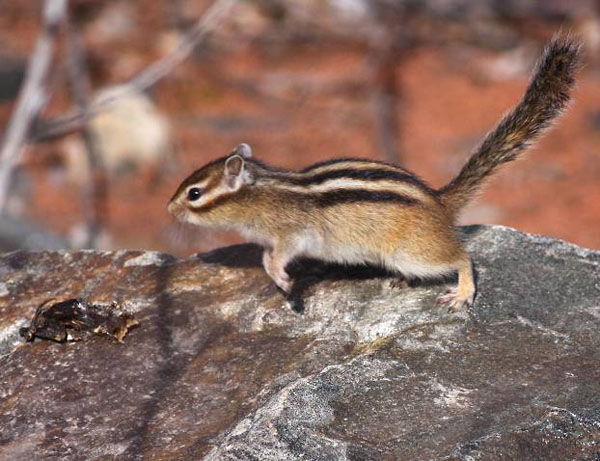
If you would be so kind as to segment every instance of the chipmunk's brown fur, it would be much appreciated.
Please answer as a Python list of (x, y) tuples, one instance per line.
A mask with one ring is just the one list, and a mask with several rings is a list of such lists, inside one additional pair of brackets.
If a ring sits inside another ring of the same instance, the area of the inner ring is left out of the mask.
[(280, 170), (263, 164), (251, 158), (251, 148), (245, 144), (238, 146), (231, 155), (218, 159), (196, 171), (181, 184), (169, 203), (169, 211), (180, 220), (207, 227), (233, 229), (265, 247), (263, 262), (266, 271), (280, 288), (289, 293), (292, 283), (284, 268), (295, 257), (303, 255), (334, 262), (376, 264), (410, 277), (431, 277), (458, 271), (458, 287), (439, 299), (453, 310), (471, 305), (475, 292), (471, 262), (457, 235), (454, 224), (457, 214), (472, 198), (484, 180), (500, 165), (516, 158), (567, 105), (579, 54), (579, 45), (570, 38), (556, 38), (547, 47), (523, 99), (485, 139), (454, 180), (437, 192), (416, 176), (402, 168), (381, 162), (357, 159), (341, 159), (322, 162), (299, 171)]

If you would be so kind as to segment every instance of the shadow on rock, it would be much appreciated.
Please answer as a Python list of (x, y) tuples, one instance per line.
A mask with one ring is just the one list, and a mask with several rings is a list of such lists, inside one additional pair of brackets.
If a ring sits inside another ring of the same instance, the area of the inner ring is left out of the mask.
[[(394, 273), (380, 267), (365, 265), (355, 265), (328, 263), (312, 258), (299, 258), (287, 265), (286, 270), (295, 282), (291, 293), (287, 294), (279, 290), (287, 299), (295, 312), (302, 313), (305, 308), (304, 298), (306, 294), (314, 284), (325, 280), (336, 281), (354, 281), (380, 278), (384, 279), (397, 278), (400, 284), (404, 281), (409, 287), (421, 286), (427, 287), (456, 282), (456, 275), (452, 275), (430, 279), (420, 279), (414, 278), (406, 281), (401, 274)], [(262, 268), (262, 258), (263, 248), (255, 244), (240, 244), (217, 249), (210, 252), (195, 256), (205, 263), (220, 265), (232, 268)], [(476, 235), (481, 226), (469, 226), (462, 229), (461, 235), (466, 238)]]

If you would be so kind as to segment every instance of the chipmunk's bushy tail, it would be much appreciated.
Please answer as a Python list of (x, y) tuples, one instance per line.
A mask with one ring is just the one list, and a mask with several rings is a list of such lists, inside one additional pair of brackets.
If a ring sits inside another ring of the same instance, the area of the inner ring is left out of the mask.
[(450, 183), (439, 190), (440, 198), (450, 213), (455, 216), (471, 200), (482, 185), (483, 181), (495, 171), (500, 165), (516, 159), (567, 107), (581, 53), (580, 43), (571, 36), (554, 38), (546, 48), (537, 66), (530, 84), (520, 103), (507, 115), (503, 118), (494, 130), (489, 133), (455, 178)]

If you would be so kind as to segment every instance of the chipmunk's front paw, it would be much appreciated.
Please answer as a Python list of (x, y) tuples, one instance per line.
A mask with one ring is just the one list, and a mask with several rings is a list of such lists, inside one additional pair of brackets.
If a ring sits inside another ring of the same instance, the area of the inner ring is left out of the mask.
[(447, 307), (449, 312), (451, 313), (459, 311), (465, 311), (473, 305), (474, 293), (467, 295), (462, 295), (458, 292), (457, 288), (449, 288), (445, 294), (438, 297), (437, 300), (437, 304)]
[(278, 274), (278, 275), (274, 280), (277, 286), (286, 293), (290, 294), (292, 290), (293, 282), (292, 280), (287, 273), (284, 272), (283, 274)]
[(263, 265), (266, 272), (273, 280), (278, 287), (286, 293), (289, 294), (291, 291), (293, 283), (291, 279), (284, 268), (286, 264), (281, 264), (280, 261), (276, 260), (273, 255), (273, 250), (269, 249), (266, 249), (263, 254)]

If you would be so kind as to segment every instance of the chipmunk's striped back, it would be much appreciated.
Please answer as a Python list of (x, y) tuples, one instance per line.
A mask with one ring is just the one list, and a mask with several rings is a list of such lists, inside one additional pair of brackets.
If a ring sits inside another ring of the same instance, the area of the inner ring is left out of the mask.
[(298, 171), (273, 169), (251, 159), (248, 166), (250, 172), (256, 171), (256, 186), (272, 187), (291, 194), (297, 194), (300, 199), (312, 200), (319, 206), (333, 206), (340, 203), (359, 202), (394, 202), (412, 204), (437, 200), (436, 192), (416, 176), (399, 167), (381, 162), (362, 159), (338, 159), (315, 164)]

